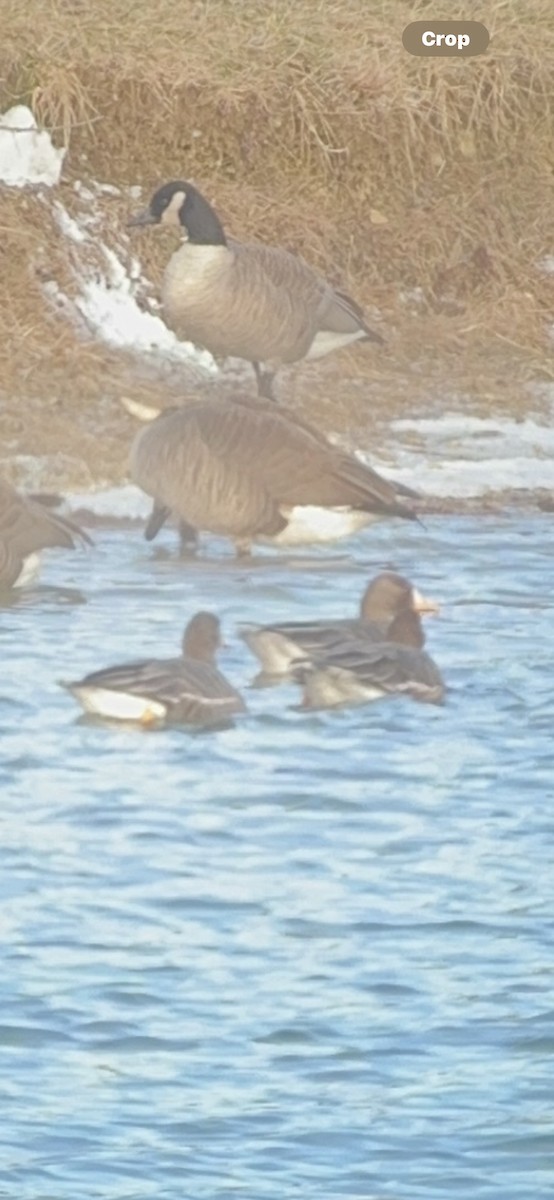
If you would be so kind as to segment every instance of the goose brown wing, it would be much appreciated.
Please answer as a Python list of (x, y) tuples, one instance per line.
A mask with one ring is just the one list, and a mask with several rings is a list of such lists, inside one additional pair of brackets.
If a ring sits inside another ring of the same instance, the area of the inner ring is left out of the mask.
[(272, 289), (272, 304), (277, 314), (281, 307), (283, 319), (291, 315), (291, 298), (300, 329), (302, 310), (306, 324), (310, 324), (314, 331), (329, 331), (341, 333), (354, 333), (362, 328), (368, 336), (383, 340), (366, 325), (363, 308), (346, 293), (334, 287), (321, 275), (301, 258), (285, 249), (258, 243), (241, 243), (229, 242), (235, 253), (236, 272), (241, 278), (241, 291), (246, 293), (250, 281), (255, 281), (262, 292), (262, 280), (266, 287)]
[(215, 666), (189, 659), (182, 659), (179, 675), (175, 682), (176, 698), (172, 708), (174, 719), (197, 724), (214, 724), (246, 711), (246, 707), (239, 693), (226, 679)]
[(328, 286), (321, 303), (318, 318), (318, 330), (348, 334), (363, 330), (366, 338), (379, 344), (384, 344), (384, 338), (368, 326), (362, 309), (349, 295)]
[(0, 481), (0, 587), (11, 587), (17, 582), (26, 559), (31, 555), (49, 547), (73, 548), (79, 540), (91, 544), (91, 540), (76, 523), (49, 510), (39, 502), (20, 495), (7, 483)]
[(303, 308), (313, 318), (329, 287), (325, 279), (301, 258), (283, 248), (252, 242), (230, 242), (235, 255), (235, 269), (240, 279), (241, 290), (248, 291), (249, 281), (261, 291), (263, 286), (270, 288), (272, 305), (279, 309), (278, 299), (281, 300), (283, 317), (290, 313), (291, 303), (299, 310)]
[[(324, 433), (304, 419), (298, 411), (291, 408), (284, 404), (279, 403), (278, 415), (292, 425), (303, 431), (329, 451), (331, 445)], [(239, 405), (250, 410), (255, 409), (259, 411), (264, 411), (272, 416), (276, 416), (275, 402), (259, 396), (253, 397), (242, 395), (232, 396), (232, 402), (235, 406)], [(415, 501), (419, 499), (420, 493), (406, 484), (394, 481), (393, 485), (395, 492), (399, 495)]]
[(244, 630), (243, 637), (255, 654), (258, 638), (273, 634), (298, 647), (298, 657), (309, 661), (331, 653), (348, 641), (362, 638), (368, 642), (383, 641), (386, 626), (375, 622), (362, 622), (358, 619), (345, 618), (332, 621), (295, 622), (279, 623), (251, 630)]
[(370, 645), (365, 641), (349, 641), (336, 646), (332, 651), (314, 660), (315, 671), (336, 670), (354, 677), (357, 683), (369, 689), (375, 687), (386, 693), (404, 693), (415, 699), (432, 703), (441, 703), (444, 697), (444, 683), (437, 667), (429, 655), (424, 651), (411, 650), (394, 643), (383, 642)]
[(20, 495), (3, 482), (0, 486), (0, 542), (15, 555), (23, 559), (28, 555), (45, 548), (54, 547), (73, 548), (78, 540), (91, 544), (91, 540), (77, 524), (70, 519), (46, 509), (40, 502), (32, 500)]
[(225, 321), (227, 328), (233, 329), (237, 347), (241, 343), (243, 356), (258, 361), (278, 360), (282, 362), (294, 361), (306, 354), (318, 328), (319, 312), (326, 299), (329, 284), (301, 259), (286, 250), (257, 243), (228, 243), (234, 254)]
[(178, 720), (207, 721), (213, 716), (220, 719), (245, 710), (241, 696), (213, 665), (186, 658), (169, 659), (149, 659), (137, 660), (91, 673), (79, 682), (79, 687), (90, 687), (120, 692), (150, 700), (155, 700), (165, 705), (171, 715)]
[(393, 515), (413, 520), (418, 518), (411, 507), (399, 499), (395, 484), (388, 481), (376, 471), (353, 456), (330, 445), (324, 453), (322, 449), (319, 464), (311, 456), (303, 476), (294, 480), (294, 504), (312, 504), (328, 507), (344, 506), (385, 515)]
[(247, 485), (259, 487), (280, 506), (311, 505), (326, 507), (349, 507), (414, 519), (414, 512), (398, 499), (395, 487), (370, 467), (324, 440), (304, 423), (290, 420), (287, 415), (268, 410), (266, 405), (258, 409), (245, 405), (219, 404), (202, 407), (202, 436), (211, 453), (225, 462), (230, 471), (231, 466), (249, 481)]
[(99, 688), (116, 691), (149, 699), (157, 698), (162, 702), (173, 694), (174, 681), (181, 662), (180, 658), (172, 659), (140, 659), (98, 670), (89, 674), (79, 681), (79, 686)]
[[(255, 412), (259, 414), (264, 412), (271, 417), (277, 417), (302, 430), (321, 445), (328, 447), (329, 441), (323, 432), (303, 418), (299, 412), (280, 402), (277, 410), (275, 400), (269, 400), (261, 396), (251, 396), (240, 393), (233, 395), (230, 400), (234, 408), (240, 408)], [(226, 405), (228, 408), (230, 402), (226, 401)]]

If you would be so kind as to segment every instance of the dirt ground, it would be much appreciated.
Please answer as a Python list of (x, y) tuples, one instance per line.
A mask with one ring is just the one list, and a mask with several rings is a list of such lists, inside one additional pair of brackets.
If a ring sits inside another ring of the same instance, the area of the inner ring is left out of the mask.
[[(90, 387), (90, 373), (86, 372), (86, 386), (80, 386), (79, 377), (49, 362), (44, 372), (44, 392), (1, 398), (0, 419), (3, 473), (26, 488), (62, 491), (86, 490), (126, 482), (129, 447), (138, 425), (122, 405), (123, 396), (161, 407), (198, 398), (256, 391), (250, 368), (234, 360), (223, 367), (219, 376), (200, 383), (196, 374), (179, 367), (145, 365), (138, 355), (103, 350), (99, 355), (97, 389)], [(279, 399), (298, 407), (312, 421), (350, 446), (375, 451), (382, 462), (382, 446), (391, 442), (390, 423), (401, 417), (437, 417), (443, 412), (460, 411), (472, 416), (525, 418), (529, 408), (529, 388), (539, 377), (528, 357), (499, 345), (494, 359), (490, 349), (471, 354), (472, 376), (458, 366), (456, 353), (435, 355), (422, 349), (418, 358), (407, 362), (407, 355), (386, 348), (360, 347), (314, 364), (283, 370), (279, 383)], [(486, 500), (431, 500), (421, 508), (428, 511), (494, 510), (512, 504), (522, 505), (548, 504), (548, 497), (515, 492), (487, 496)], [(534, 412), (544, 415), (550, 404), (536, 395), (533, 403)]]
[[(198, 0), (180, 6), (169, 0), (101, 0), (84, 8), (78, 0), (1, 0), (0, 112), (17, 103), (28, 104), (66, 154), (59, 197), (70, 212), (75, 182), (105, 181), (121, 189), (101, 213), (100, 237), (108, 243), (124, 226), (130, 184), (150, 190), (169, 177), (190, 177), (211, 197), (234, 236), (272, 242), (301, 253), (378, 317), (385, 347), (360, 347), (282, 374), (279, 394), (326, 430), (370, 451), (386, 440), (391, 419), (456, 411), (487, 417), (547, 412), (546, 388), (553, 379), (554, 277), (539, 266), (554, 251), (552, 225), (554, 82), (554, 9), (550, 0), (491, 0), (485, 17), (492, 38), (487, 53), (469, 61), (412, 58), (401, 46), (406, 21), (429, 16), (426, 0), (385, 0), (377, 7), (360, 0), (272, 0), (235, 4), (231, 21), (227, 0)], [(76, 288), (66, 244), (48, 206), (35, 195), (0, 187), (0, 468), (21, 484), (65, 490), (124, 481), (134, 421), (121, 407), (122, 395), (164, 406), (206, 393), (253, 387), (251, 372), (231, 363), (216, 381), (202, 384), (195, 373), (110, 348), (54, 311), (44, 298), (43, 279), (54, 276), (70, 297)], [(136, 251), (156, 294), (170, 245), (157, 237), (137, 243)], [(450, 3), (447, 16), (482, 19), (482, 5)]]

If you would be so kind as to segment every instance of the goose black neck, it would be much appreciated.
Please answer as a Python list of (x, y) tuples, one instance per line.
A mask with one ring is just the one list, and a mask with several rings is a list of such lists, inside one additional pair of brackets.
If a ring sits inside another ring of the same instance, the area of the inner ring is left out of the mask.
[(187, 229), (189, 242), (198, 245), (226, 245), (225, 233), (217, 215), (207, 200), (192, 186), (188, 184), (186, 198), (181, 210), (181, 222)]

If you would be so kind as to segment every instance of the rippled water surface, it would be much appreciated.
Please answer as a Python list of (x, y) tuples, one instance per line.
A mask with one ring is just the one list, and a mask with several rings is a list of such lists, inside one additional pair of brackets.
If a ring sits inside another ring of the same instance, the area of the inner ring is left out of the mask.
[[(249, 569), (228, 559), (186, 563), (152, 557), (137, 531), (98, 530), (94, 553), (51, 557), (39, 588), (0, 608), (0, 717), (2, 957), (0, 980), (0, 1195), (26, 1200), (177, 1198), (191, 1200), (321, 1198), (535, 1200), (554, 1191), (553, 1070), (554, 823), (552, 517), (538, 516), (426, 518), (426, 529), (386, 524), (345, 547), (288, 567), (281, 557)], [(442, 617), (428, 624), (429, 646), (451, 688), (443, 709), (393, 699), (350, 712), (304, 715), (295, 711), (296, 689), (248, 690), (249, 715), (233, 729), (210, 735), (173, 730), (150, 732), (86, 722), (56, 681), (138, 654), (175, 652), (185, 620), (200, 606), (220, 612), (228, 645), (220, 665), (245, 690), (257, 667), (234, 630), (237, 621), (353, 611), (366, 579), (385, 564), (400, 569), (443, 604)]]

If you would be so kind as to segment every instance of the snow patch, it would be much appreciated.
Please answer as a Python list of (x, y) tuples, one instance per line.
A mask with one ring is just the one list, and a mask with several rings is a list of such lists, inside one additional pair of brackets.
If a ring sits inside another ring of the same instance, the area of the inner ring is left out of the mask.
[(62, 233), (76, 243), (81, 244), (87, 241), (88, 235), (70, 215), (59, 201), (55, 201), (53, 205), (53, 214)]
[[(127, 268), (117, 253), (89, 230), (99, 221), (94, 211), (95, 195), (90, 189), (78, 188), (79, 199), (89, 207), (77, 218), (70, 215), (60, 201), (53, 202), (52, 211), (61, 233), (72, 243), (73, 272), (78, 284), (78, 297), (72, 302), (53, 280), (44, 285), (44, 292), (63, 310), (77, 312), (90, 330), (110, 346), (135, 352), (161, 355), (173, 362), (185, 363), (209, 374), (218, 374), (218, 368), (211, 354), (177, 338), (160, 317), (139, 307), (136, 296), (148, 289), (148, 281), (142, 276), (138, 259), (132, 258)], [(79, 255), (79, 247), (88, 248), (97, 265), (93, 266), (84, 255)], [(95, 190), (112, 194), (111, 186), (98, 184)]]
[(152, 506), (152, 499), (134, 485), (130, 484), (119, 487), (105, 488), (101, 490), (82, 492), (72, 492), (65, 497), (65, 507), (69, 512), (86, 511), (98, 517), (108, 517), (133, 520), (146, 519), (150, 514)]
[(0, 181), (12, 187), (22, 187), (40, 184), (54, 187), (59, 181), (66, 149), (58, 149), (53, 146), (50, 136), (45, 130), (39, 131), (35, 118), (31, 110), (23, 105), (16, 105), (0, 116)]
[[(437, 419), (400, 419), (392, 423), (391, 431), (395, 441), (383, 470), (399, 481), (435, 497), (467, 498), (508, 490), (554, 489), (554, 429), (532, 417), (517, 421), (507, 418), (492, 419), (447, 414)], [(373, 454), (370, 461), (376, 465)]]
[(549, 275), (554, 275), (554, 254), (547, 254), (537, 262), (537, 268), (541, 273)]

